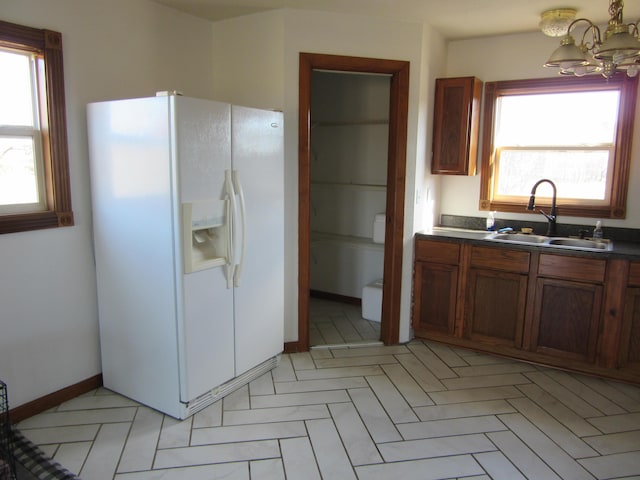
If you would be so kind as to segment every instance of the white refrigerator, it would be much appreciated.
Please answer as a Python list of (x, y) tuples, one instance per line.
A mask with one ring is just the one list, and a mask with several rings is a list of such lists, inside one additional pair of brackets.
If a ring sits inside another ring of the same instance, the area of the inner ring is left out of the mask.
[(96, 103), (87, 106), (95, 254), (103, 381), (105, 387), (176, 418), (185, 418), (276, 366), (283, 348), (284, 270), (283, 126), (281, 113), (180, 96), (170, 95)]

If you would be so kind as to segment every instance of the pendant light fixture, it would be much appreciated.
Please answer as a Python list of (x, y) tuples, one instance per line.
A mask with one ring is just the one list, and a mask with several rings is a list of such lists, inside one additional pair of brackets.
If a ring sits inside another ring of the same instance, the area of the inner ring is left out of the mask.
[[(636, 76), (640, 67), (640, 41), (638, 37), (640, 20), (634, 23), (625, 24), (623, 20), (623, 0), (610, 0), (609, 9), (610, 19), (603, 36), (598, 26), (588, 19), (582, 18), (571, 21), (566, 28), (559, 47), (552, 54), (544, 66), (559, 68), (562, 75), (572, 75), (581, 76), (593, 73), (599, 73), (608, 79), (618, 71), (626, 71), (627, 75), (631, 77)], [(541, 29), (545, 32), (547, 23), (554, 21), (558, 22), (558, 12), (564, 12), (572, 9), (559, 9), (544, 12), (541, 17)], [(577, 45), (573, 33), (575, 26), (586, 24), (580, 43)], [(565, 21), (569, 13), (563, 13)], [(557, 31), (557, 27), (549, 30), (553, 32)]]

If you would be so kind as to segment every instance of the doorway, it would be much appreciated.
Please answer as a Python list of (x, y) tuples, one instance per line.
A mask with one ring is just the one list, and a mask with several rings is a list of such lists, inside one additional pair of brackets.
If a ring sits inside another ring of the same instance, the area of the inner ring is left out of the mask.
[(314, 70), (322, 70), (390, 75), (389, 118), (386, 208), (383, 276), (384, 280), (380, 333), (380, 339), (385, 345), (398, 343), (401, 286), (404, 212), (409, 72), (409, 62), (318, 54), (301, 53), (299, 71), (299, 307), (298, 344), (288, 346), (288, 351), (307, 351), (309, 346), (310, 265), (311, 199), (311, 110), (312, 76)]

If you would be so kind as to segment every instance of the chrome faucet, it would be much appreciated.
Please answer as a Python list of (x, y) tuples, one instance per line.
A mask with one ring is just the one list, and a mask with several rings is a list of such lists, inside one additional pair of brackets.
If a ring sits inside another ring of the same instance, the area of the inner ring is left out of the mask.
[(557, 193), (555, 184), (551, 180), (547, 179), (541, 179), (535, 183), (531, 190), (531, 194), (527, 208), (526, 209), (531, 211), (535, 210), (535, 195), (537, 187), (542, 183), (549, 183), (553, 190), (552, 202), (550, 214), (548, 214), (541, 210), (537, 210), (548, 220), (548, 225), (547, 236), (556, 236), (556, 221), (557, 217), (556, 202), (556, 195)]

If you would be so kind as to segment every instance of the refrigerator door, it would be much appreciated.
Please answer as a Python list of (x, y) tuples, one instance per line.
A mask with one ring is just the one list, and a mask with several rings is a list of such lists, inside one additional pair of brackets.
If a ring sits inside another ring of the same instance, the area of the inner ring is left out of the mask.
[[(191, 401), (234, 377), (233, 290), (227, 286), (227, 275), (234, 266), (213, 262), (211, 267), (189, 273), (183, 273), (185, 269), (177, 268), (182, 279), (183, 287), (181, 299), (183, 316), (178, 325), (178, 337), (181, 375), (180, 390), (181, 402)], [(231, 203), (225, 187), (225, 172), (231, 169), (231, 145), (230, 104), (185, 97), (174, 97), (174, 108), (173, 113), (175, 128), (173, 143), (176, 153), (179, 183), (179, 202), (183, 205), (213, 205), (220, 202)], [(228, 233), (224, 228), (211, 229), (203, 234), (224, 236)], [(225, 217), (221, 222), (231, 228), (231, 218)], [(186, 240), (182, 240), (182, 249), (187, 248)], [(185, 208), (178, 208), (178, 215), (184, 212)], [(183, 254), (177, 253), (176, 258), (182, 258)], [(195, 238), (191, 241), (201, 241)]]
[(236, 106), (232, 106), (232, 165), (238, 202), (237, 236), (240, 244), (237, 248), (234, 297), (235, 319), (236, 376), (282, 352), (284, 339), (284, 192), (283, 131), (282, 113)]
[(175, 241), (173, 220), (174, 196), (168, 99), (164, 97), (94, 103), (87, 106), (95, 253), (103, 379), (105, 387), (157, 409), (175, 416), (179, 414), (179, 367), (176, 337), (176, 299), (180, 286), (175, 274)]

